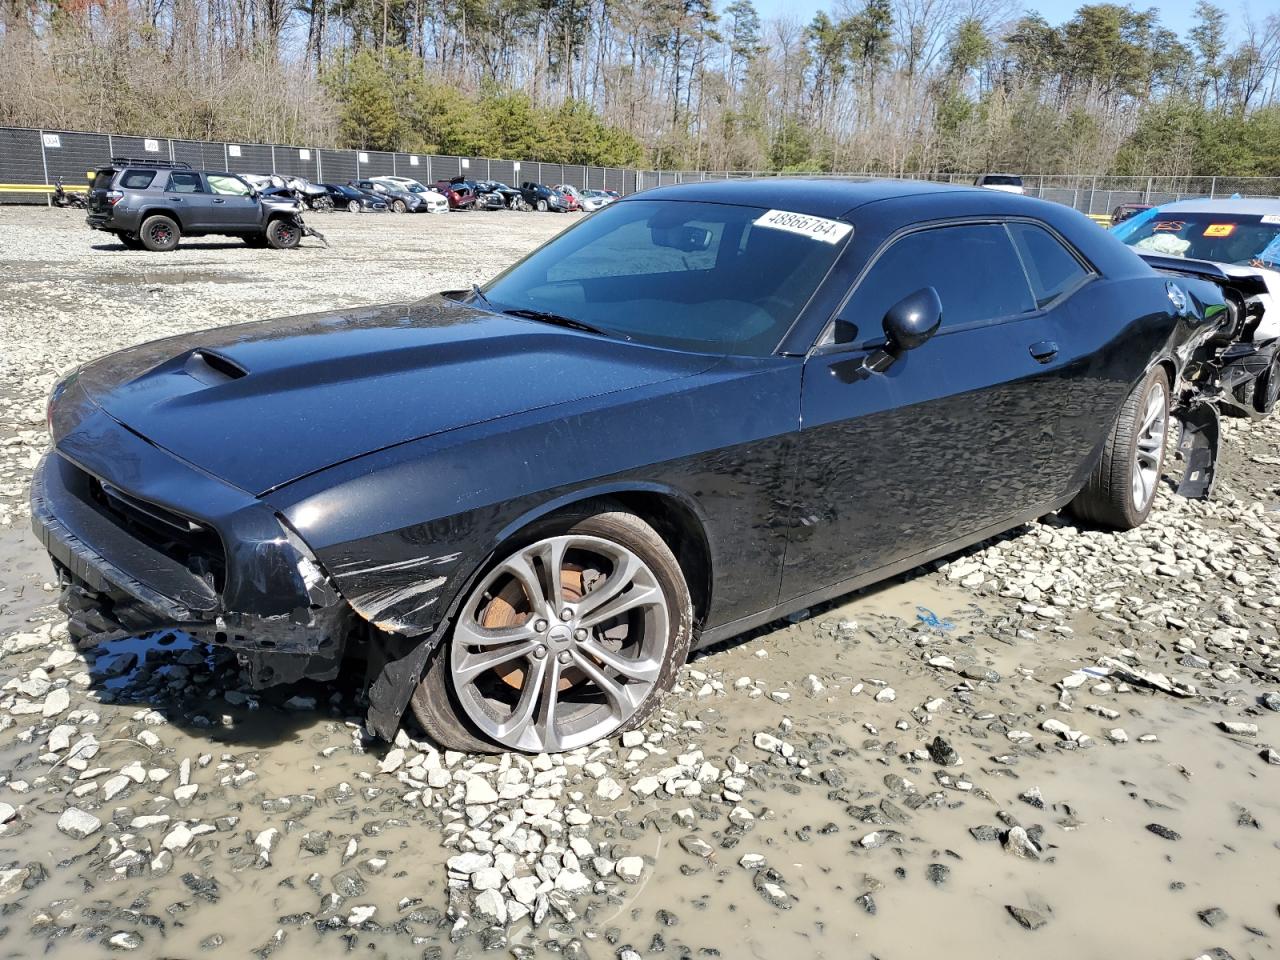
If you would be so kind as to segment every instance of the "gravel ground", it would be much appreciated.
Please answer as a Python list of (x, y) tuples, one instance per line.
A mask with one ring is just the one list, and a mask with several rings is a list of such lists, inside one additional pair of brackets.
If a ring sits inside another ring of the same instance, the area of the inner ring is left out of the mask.
[(25, 485), (44, 443), (44, 394), (59, 370), (109, 350), (164, 334), (314, 309), (410, 298), (484, 278), (570, 221), (552, 215), (317, 216), (332, 245), (281, 254), (213, 241), (185, 244), (173, 255), (128, 252), (96, 240), (72, 211), (0, 209), (0, 592), (0, 955), (313, 956), (317, 949), (381, 956), (756, 957), (1213, 957), (1272, 957), (1280, 926), (1280, 421), (1230, 425), (1216, 500), (1192, 504), (1164, 491), (1147, 526), (1117, 537), (1048, 517), (946, 561), (698, 656), (646, 730), (559, 757), (443, 755), (406, 733), (392, 746), (365, 737), (355, 682), (247, 693), (225, 655), (170, 634), (76, 649), (54, 607), (47, 563), (26, 528)]

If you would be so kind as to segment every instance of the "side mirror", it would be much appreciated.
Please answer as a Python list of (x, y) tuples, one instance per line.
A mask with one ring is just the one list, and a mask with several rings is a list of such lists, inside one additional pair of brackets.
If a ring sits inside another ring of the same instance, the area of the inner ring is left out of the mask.
[(903, 353), (921, 346), (935, 334), (942, 320), (942, 305), (935, 288), (925, 287), (906, 296), (889, 308), (883, 319), (883, 327), (888, 343), (884, 349), (875, 350), (864, 360), (864, 368), (870, 372), (883, 373)]
[(930, 339), (939, 328), (942, 318), (942, 305), (934, 287), (925, 287), (908, 295), (890, 307), (883, 319), (883, 328), (890, 345), (900, 352), (917, 348)]

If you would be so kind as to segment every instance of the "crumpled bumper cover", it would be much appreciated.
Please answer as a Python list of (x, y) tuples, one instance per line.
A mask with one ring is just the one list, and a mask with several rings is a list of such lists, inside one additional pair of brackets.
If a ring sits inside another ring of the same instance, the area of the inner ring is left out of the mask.
[[(147, 628), (178, 627), (205, 641), (253, 653), (283, 654), (337, 661), (356, 617), (304, 544), (267, 505), (160, 450), (107, 415), (74, 382), (61, 390), (52, 413), (55, 448), (46, 454), (35, 471), (31, 488), (32, 527), (54, 561), (64, 588), (63, 606), (73, 618), (82, 617), (82, 634), (114, 629), (136, 632)], [(207, 539), (220, 544), (221, 576), (215, 579), (207, 569), (194, 569), (165, 545), (138, 533), (93, 492), (104, 484), (141, 503), (186, 519), (217, 536)], [(327, 663), (317, 673), (333, 675)], [(294, 668), (287, 673), (317, 676)]]

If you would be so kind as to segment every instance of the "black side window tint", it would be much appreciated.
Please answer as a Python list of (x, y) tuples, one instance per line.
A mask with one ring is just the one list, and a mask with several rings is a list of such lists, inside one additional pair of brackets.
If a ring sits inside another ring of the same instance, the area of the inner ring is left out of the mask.
[(155, 171), (137, 170), (130, 170), (125, 173), (121, 179), (121, 187), (125, 189), (145, 189), (150, 186), (156, 176)]
[(1031, 312), (1036, 308), (1017, 255), (1002, 225), (977, 224), (929, 229), (907, 235), (892, 244), (874, 264), (864, 278), (841, 317), (857, 325), (865, 337), (874, 338), (880, 334), (882, 321), (889, 308), (906, 296), (926, 286), (933, 286), (943, 306), (943, 329), (981, 320), (993, 320)]
[(183, 193), (204, 193), (200, 175), (193, 172), (186, 172), (176, 171), (171, 174), (166, 188), (168, 192)]
[(1072, 253), (1065, 248), (1057, 238), (1046, 230), (1033, 224), (1014, 222), (1008, 224), (1009, 231), (1021, 257), (1038, 307), (1045, 307), (1087, 275), (1087, 271)]

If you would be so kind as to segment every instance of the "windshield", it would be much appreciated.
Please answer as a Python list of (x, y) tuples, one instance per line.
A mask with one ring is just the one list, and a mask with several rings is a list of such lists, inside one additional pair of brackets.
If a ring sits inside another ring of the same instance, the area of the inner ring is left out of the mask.
[(1115, 228), (1116, 236), (1140, 252), (1238, 265), (1280, 269), (1280, 216), (1231, 213), (1188, 213), (1156, 209), (1133, 218)]
[(752, 207), (676, 201), (636, 200), (611, 205), (545, 244), (483, 288), (493, 309), (539, 311), (586, 323), (611, 335), (649, 344), (708, 352), (761, 356), (770, 355), (828, 272), (850, 233), (849, 224)]

